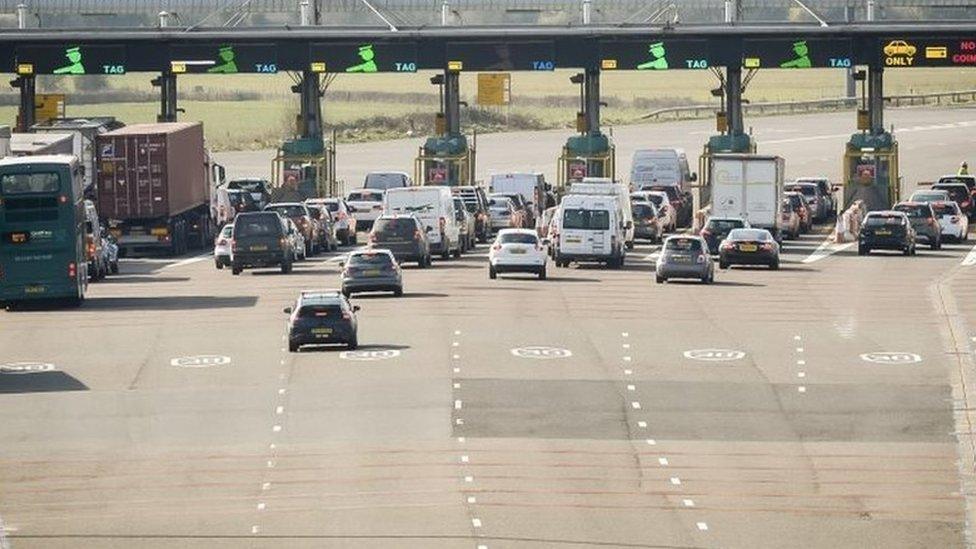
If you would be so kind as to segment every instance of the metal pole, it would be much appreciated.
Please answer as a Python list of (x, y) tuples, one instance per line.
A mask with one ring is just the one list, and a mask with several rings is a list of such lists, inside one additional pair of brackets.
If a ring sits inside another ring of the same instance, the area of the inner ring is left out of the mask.
[[(300, 95), (300, 137), (305, 138), (321, 138), (323, 134), (322, 129), (321, 93), (319, 85), (319, 75), (306, 68), (302, 73), (302, 77), (297, 90)], [(300, 5), (300, 21), (302, 26), (313, 26), (316, 22), (318, 10), (313, 8), (312, 3), (308, 0), (301, 0)]]
[(446, 133), (450, 136), (460, 134), (460, 102), (459, 83), (460, 77), (458, 72), (450, 71), (444, 71), (443, 98), (443, 109), (445, 120)]
[(27, 29), (27, 24), (28, 6), (22, 3), (16, 6), (16, 12), (18, 25), (18, 29)]
[(448, 26), (450, 18), (450, 7), (449, 0), (443, 0), (441, 7), (441, 26)]
[(585, 72), (584, 88), (585, 104), (585, 112), (587, 127), (590, 135), (596, 135), (600, 134), (600, 73), (599, 69), (591, 69), (587, 68)]
[(742, 86), (742, 77), (741, 68), (737, 66), (729, 66), (726, 68), (725, 93), (727, 120), (729, 135), (735, 136), (744, 134), (744, 129), (741, 92)]
[(312, 14), (311, 5), (309, 0), (302, 0), (299, 5), (300, 11), (300, 26), (308, 26), (312, 25)]
[(730, 24), (734, 22), (734, 13), (733, 4), (732, 0), (725, 0), (724, 5), (724, 23)]
[[(845, 70), (846, 97), (851, 98), (856, 97), (856, 87), (854, 78), (853, 78), (855, 67), (851, 66)], [(845, 7), (845, 21), (851, 24), (854, 20), (854, 7), (850, 5)]]
[(592, 8), (592, 0), (582, 0), (582, 23), (585, 25), (589, 25), (591, 22)]
[(19, 119), (18, 132), (27, 132), (36, 121), (35, 110), (36, 80), (34, 75), (24, 75), (18, 77), (13, 83), (15, 87), (19, 88)]
[(868, 67), (868, 105), (870, 116), (870, 132), (873, 134), (880, 134), (884, 133), (884, 121), (883, 110), (884, 106), (883, 89), (883, 67)]
[(871, 22), (875, 21), (876, 15), (876, 0), (867, 0), (866, 9), (866, 19)]

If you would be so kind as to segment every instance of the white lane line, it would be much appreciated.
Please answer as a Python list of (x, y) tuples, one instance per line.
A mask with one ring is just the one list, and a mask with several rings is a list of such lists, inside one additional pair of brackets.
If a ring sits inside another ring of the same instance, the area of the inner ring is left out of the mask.
[(835, 243), (829, 238), (823, 241), (808, 257), (804, 258), (801, 262), (805, 264), (813, 263), (834, 254), (847, 249), (856, 244), (856, 242), (844, 243)]
[(460, 373), (461, 369), (457, 367), (455, 367), (454, 369), (453, 367), (453, 372), (456, 373)]
[(976, 246), (974, 246), (962, 261), (962, 266), (971, 266), (976, 264)]
[(282, 388), (280, 389), (278, 389), (278, 395), (283, 395), (286, 393), (286, 389)]
[(479, 544), (477, 547), (477, 549), (488, 549), (488, 546), (483, 544)]
[(454, 403), (454, 408), (457, 410), (461, 410), (462, 408), (462, 401), (460, 400), (455, 400)]
[(625, 369), (624, 372), (625, 375), (632, 375), (633, 371), (629, 369)]
[(798, 365), (802, 366), (806, 364), (806, 361), (804, 360), (797, 360), (797, 365)]
[(632, 357), (628, 356), (624, 356), (622, 361), (629, 362), (632, 360)]
[(797, 347), (796, 350), (797, 353), (802, 353), (804, 352), (804, 348), (802, 347)]
[(707, 523), (703, 522), (697, 522), (697, 526), (700, 531), (707, 531), (708, 527)]
[(804, 378), (806, 377), (806, 373), (802, 371), (799, 371), (797, 375), (798, 378)]
[(203, 261), (207, 259), (212, 256), (212, 252), (207, 252), (202, 254), (166, 265), (160, 268), (160, 270), (179, 267), (184, 266)]
[(454, 383), (453, 386), (454, 389), (459, 389), (461, 388), (461, 384), (459, 383)]
[(280, 425), (274, 425), (273, 428), (273, 432), (279, 432), (282, 430), (282, 426)]
[(464, 443), (466, 439), (464, 438), (466, 437), (460, 436), (462, 437), (457, 437), (458, 444), (459, 443)]
[(643, 428), (647, 428), (647, 422), (645, 421), (638, 421), (638, 427)]
[(463, 463), (469, 463), (469, 456), (467, 455), (463, 455), (460, 457), (460, 461)]
[(641, 405), (640, 402), (635, 401), (630, 403), (633, 409), (641, 409)]
[(275, 461), (273, 460), (267, 460), (266, 465), (267, 468), (274, 468), (275, 464)]
[(800, 341), (802, 339), (800, 335), (795, 335), (794, 338), (795, 341)]
[(456, 425), (462, 425), (464, 424), (464, 420), (461, 418), (457, 418), (455, 421)]
[(269, 489), (270, 489), (271, 483), (269, 482), (264, 482), (262, 485), (262, 490), (265, 491)]
[(625, 349), (629, 349), (631, 347), (630, 344), (629, 344), (626, 343), (621, 346)]
[(686, 507), (694, 507), (695, 505), (694, 501), (690, 499), (683, 499), (683, 505)]
[(460, 356), (456, 354), (454, 354), (453, 356), (452, 354), (452, 359), (455, 360), (459, 360), (460, 358)]
[(663, 466), (668, 466), (669, 464), (669, 460), (666, 458), (663, 457), (658, 459), (660, 465)]
[(457, 336), (461, 335), (461, 331), (459, 330), (455, 330), (454, 333), (455, 336)]
[(482, 525), (481, 519), (477, 518), (472, 518), (471, 520), (473, 528), (480, 528)]
[(452, 347), (457, 347), (459, 346), (459, 342), (458, 341), (454, 341), (453, 343), (452, 341)]
[(646, 439), (646, 443), (649, 445), (655, 445), (657, 444), (655, 439)]
[(253, 525), (251, 529), (251, 533), (254, 534), (260, 533), (259, 532), (259, 528), (257, 525)]
[(629, 333), (627, 332), (622, 332), (621, 336), (625, 338), (629, 337)]
[(628, 385), (627, 388), (628, 391), (635, 391), (636, 389), (635, 385)]
[(672, 485), (681, 485), (682, 483), (680, 478), (678, 477), (672, 477), (671, 476), (670, 481)]
[(282, 406), (277, 406), (275, 411), (276, 415), (280, 415), (283, 414), (284, 410), (284, 407)]
[(799, 386), (798, 388), (798, 392), (801, 393), (805, 393), (806, 391), (806, 387), (804, 386)]
[(474, 477), (472, 476), (466, 476), (465, 475), (464, 480), (466, 483), (473, 483), (474, 481)]
[(468, 496), (466, 500), (468, 504), (475, 504), (476, 502), (476, 497), (472, 496)]
[(265, 510), (266, 508), (266, 504), (262, 502), (257, 504), (257, 510)]

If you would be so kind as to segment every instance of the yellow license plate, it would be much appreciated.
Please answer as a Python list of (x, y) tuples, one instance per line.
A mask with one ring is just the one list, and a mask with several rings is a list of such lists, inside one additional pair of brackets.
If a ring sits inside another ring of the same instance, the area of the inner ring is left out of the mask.
[(755, 245), (749, 244), (745, 244), (739, 246), (740, 251), (747, 252), (753, 252), (757, 251), (758, 247)]
[(523, 248), (514, 248), (510, 250), (512, 254), (525, 254), (526, 250)]
[(365, 276), (380, 276), (381, 274), (381, 270), (377, 269), (369, 269), (371, 270), (366, 270), (364, 273)]
[(891, 231), (887, 230), (879, 230), (874, 234), (879, 235), (890, 235), (892, 234)]
[(311, 332), (316, 335), (329, 335), (334, 331), (330, 328), (315, 328), (311, 330)]
[(46, 292), (46, 287), (41, 285), (35, 285), (33, 286), (27, 286), (25, 289), (25, 293), (30, 294), (40, 294)]
[(269, 248), (265, 245), (259, 245), (257, 246), (250, 246), (249, 249), (251, 251), (265, 251)]

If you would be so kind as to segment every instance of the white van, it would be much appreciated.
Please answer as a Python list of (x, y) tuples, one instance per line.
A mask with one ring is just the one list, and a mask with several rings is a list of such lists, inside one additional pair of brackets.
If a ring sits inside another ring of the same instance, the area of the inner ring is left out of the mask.
[(605, 262), (609, 267), (618, 268), (623, 266), (626, 254), (623, 209), (617, 197), (613, 195), (571, 194), (563, 196), (558, 212), (558, 237), (554, 254), (556, 265), (566, 267), (572, 261), (582, 261)]
[(609, 178), (587, 177), (580, 182), (570, 184), (568, 194), (616, 196), (621, 206), (621, 215), (624, 223), (625, 243), (627, 249), (633, 249), (634, 245), (635, 231), (631, 206), (631, 197), (627, 185), (621, 182), (615, 182)]
[(697, 174), (691, 172), (685, 151), (681, 149), (662, 148), (636, 150), (633, 156), (630, 177), (630, 183), (634, 190), (641, 190), (644, 186), (657, 185), (675, 185), (679, 187), (682, 193), (691, 193), (692, 183), (697, 180)]
[(460, 228), (456, 220), (454, 201), (450, 188), (445, 186), (414, 186), (391, 188), (386, 191), (383, 204), (384, 215), (413, 215), (419, 219), (427, 234), (431, 254), (439, 253), (445, 259), (452, 254), (456, 257), (461, 256)]
[(489, 179), (489, 193), (519, 193), (531, 207), (534, 218), (539, 218), (546, 207), (546, 194), (547, 190), (544, 175), (540, 173), (504, 173), (491, 175)]

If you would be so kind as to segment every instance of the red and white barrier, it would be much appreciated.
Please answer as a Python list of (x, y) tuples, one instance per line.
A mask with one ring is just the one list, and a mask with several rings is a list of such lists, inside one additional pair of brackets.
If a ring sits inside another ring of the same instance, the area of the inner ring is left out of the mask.
[(697, 234), (703, 229), (711, 213), (711, 204), (694, 212), (693, 218), (692, 233)]
[(836, 225), (833, 234), (833, 239), (835, 243), (851, 242), (857, 239), (862, 222), (867, 212), (862, 200), (856, 200), (850, 207), (837, 217)]

